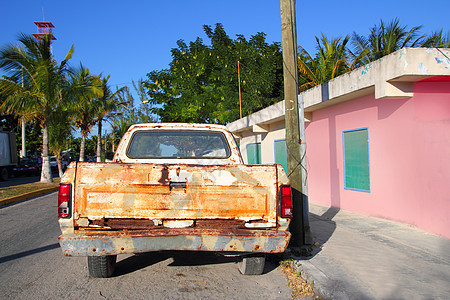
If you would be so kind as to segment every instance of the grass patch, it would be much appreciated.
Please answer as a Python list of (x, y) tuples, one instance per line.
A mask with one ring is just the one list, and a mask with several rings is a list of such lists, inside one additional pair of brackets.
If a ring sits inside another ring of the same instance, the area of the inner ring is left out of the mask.
[(308, 283), (302, 278), (300, 273), (296, 271), (294, 266), (293, 261), (288, 259), (280, 262), (280, 266), (282, 270), (286, 276), (288, 280), (288, 284), (292, 291), (292, 299), (299, 299), (303, 298), (316, 299), (321, 299), (315, 295), (312, 284)]
[(44, 183), (38, 182), (19, 185), (12, 186), (8, 187), (4, 187), (0, 188), (0, 200), (3, 200), (12, 197), (17, 196), (28, 193), (48, 188), (56, 188), (59, 186), (60, 178), (55, 178), (52, 183)]

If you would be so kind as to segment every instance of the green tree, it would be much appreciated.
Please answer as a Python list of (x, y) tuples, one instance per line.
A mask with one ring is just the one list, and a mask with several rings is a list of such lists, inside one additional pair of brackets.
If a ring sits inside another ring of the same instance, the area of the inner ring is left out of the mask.
[(64, 172), (62, 164), (62, 151), (67, 149), (68, 145), (67, 141), (71, 138), (71, 134), (73, 127), (71, 124), (72, 121), (68, 112), (68, 108), (59, 106), (54, 109), (54, 114), (50, 122), (49, 131), (49, 147), (50, 151), (56, 155), (59, 175), (60, 179)]
[(124, 118), (119, 118), (114, 120), (113, 120), (112, 124), (113, 128), (113, 135), (111, 139), (111, 140), (114, 145), (113, 149), (118, 143), (122, 137), (124, 135), (131, 125), (136, 124), (136, 123), (131, 121), (130, 119)]
[(152, 123), (157, 121), (157, 119), (152, 112), (152, 107), (149, 103), (146, 87), (143, 80), (139, 78), (138, 82), (132, 81), (133, 88), (137, 95), (137, 102), (131, 92), (130, 88), (126, 87), (117, 90), (116, 92), (119, 104), (115, 113), (111, 114), (111, 124), (113, 128), (112, 134), (108, 136), (108, 139), (114, 146), (108, 149), (114, 148), (131, 125), (139, 123)]
[(450, 48), (450, 31), (445, 35), (442, 28), (440, 31), (433, 32), (430, 36), (426, 37), (424, 41), (422, 43), (421, 47), (425, 47), (432, 48), (430, 47), (441, 48)]
[(31, 35), (20, 34), (19, 41), (22, 45), (8, 45), (0, 50), (0, 68), (4, 70), (7, 75), (0, 80), (0, 92), (7, 96), (1, 107), (1, 109), (9, 113), (17, 114), (28, 119), (34, 119), (38, 121), (42, 129), (42, 157), (43, 163), (41, 177), (41, 182), (52, 182), (52, 177), (49, 159), (49, 134), (48, 130), (50, 122), (53, 116), (54, 108), (65, 100), (66, 90), (66, 84), (67, 62), (71, 58), (73, 51), (73, 46), (69, 51), (63, 61), (59, 65), (52, 56), (51, 47), (51, 36), (47, 35), (38, 41)]
[(89, 159), (86, 161), (91, 161), (91, 162), (95, 160), (96, 154), (97, 137), (96, 135), (91, 136), (91, 137), (86, 139), (85, 148), (85, 156)]
[(351, 69), (353, 64), (349, 64), (346, 46), (349, 40), (349, 36), (329, 39), (322, 33), (321, 40), (316, 36), (316, 43), (317, 52), (314, 58), (303, 48), (299, 47), (298, 63), (299, 73), (299, 90), (302, 91), (330, 80), (347, 72)]
[(172, 49), (172, 60), (168, 69), (150, 72), (145, 85), (148, 89), (149, 101), (153, 104), (152, 111), (160, 117), (161, 121), (225, 123), (235, 120), (239, 117), (239, 103), (238, 60), (242, 66), (241, 88), (243, 113), (246, 115), (270, 105), (282, 99), (282, 92), (279, 88), (282, 84), (282, 59), (280, 45), (275, 43), (269, 45), (265, 40), (265, 33), (259, 33), (253, 36), (248, 41), (240, 34), (234, 40), (229, 37), (221, 24), (217, 24), (213, 30), (210, 26), (204, 26), (204, 31), (210, 41), (210, 46), (205, 45), (200, 37), (187, 45), (182, 39), (177, 42), (177, 48)]
[(371, 62), (405, 47), (420, 47), (424, 36), (419, 36), (419, 31), (422, 26), (412, 27), (409, 31), (406, 26), (401, 26), (398, 18), (397, 17), (386, 25), (381, 19), (380, 25), (376, 25), (371, 28), (369, 36), (367, 38), (363, 36), (353, 33), (352, 39), (353, 47), (352, 53), (355, 58), (360, 57), (360, 62), (358, 66), (370, 63)]
[(109, 118), (113, 117), (113, 113), (119, 108), (120, 101), (118, 95), (123, 88), (119, 89), (113, 93), (108, 83), (110, 77), (109, 75), (101, 79), (102, 96), (95, 101), (97, 106), (97, 111), (96, 122), (98, 130), (97, 135), (97, 141), (96, 152), (97, 162), (101, 162), (101, 149), (102, 131), (102, 127), (103, 121)]
[[(134, 107), (138, 109), (135, 111), (136, 116), (136, 123), (152, 123), (157, 121), (157, 119), (152, 113), (152, 106), (151, 106), (145, 85), (145, 83), (141, 77), (137, 82), (132, 81), (132, 85), (138, 97), (137, 99), (139, 104)], [(131, 97), (133, 104), (135, 98)]]
[(89, 69), (85, 68), (81, 63), (80, 66), (74, 70), (70, 75), (70, 86), (73, 91), (70, 98), (71, 101), (72, 115), (74, 122), (74, 126), (81, 131), (82, 136), (81, 140), (79, 161), (84, 161), (86, 139), (92, 128), (96, 124), (99, 113), (99, 107), (102, 107), (98, 103), (103, 94), (102, 83), (99, 77), (94, 75), (91, 75)]

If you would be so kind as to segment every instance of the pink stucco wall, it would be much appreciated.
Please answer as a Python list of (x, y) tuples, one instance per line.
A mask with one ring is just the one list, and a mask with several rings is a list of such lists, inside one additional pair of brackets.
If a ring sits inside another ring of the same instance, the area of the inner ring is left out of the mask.
[[(381, 99), (375, 100), (374, 95), (370, 95), (313, 112), (312, 122), (306, 124), (306, 138), (307, 144), (309, 201), (328, 206), (339, 207), (346, 210), (408, 223), (428, 231), (450, 238), (450, 82), (441, 81), (415, 82), (413, 98), (404, 99)], [(368, 127), (371, 189), (370, 193), (344, 189), (342, 131)]]

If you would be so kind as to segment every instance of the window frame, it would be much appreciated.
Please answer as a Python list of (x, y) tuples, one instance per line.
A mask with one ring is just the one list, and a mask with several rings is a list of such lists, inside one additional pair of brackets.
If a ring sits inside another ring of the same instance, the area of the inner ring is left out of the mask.
[[(228, 159), (232, 154), (229, 143), (227, 138), (223, 132), (214, 131), (196, 130), (192, 130), (186, 129), (188, 130), (143, 130), (135, 131), (130, 138), (130, 142), (128, 143), (127, 148), (125, 153), (128, 158), (133, 159)], [(129, 156), (130, 147), (132, 146), (133, 140), (137, 134), (146, 133), (151, 132), (161, 132), (165, 133), (170, 132), (198, 133), (212, 133), (219, 134), (223, 140), (226, 147), (226, 151), (227, 155), (225, 156), (181, 156), (177, 157), (171, 156)]]

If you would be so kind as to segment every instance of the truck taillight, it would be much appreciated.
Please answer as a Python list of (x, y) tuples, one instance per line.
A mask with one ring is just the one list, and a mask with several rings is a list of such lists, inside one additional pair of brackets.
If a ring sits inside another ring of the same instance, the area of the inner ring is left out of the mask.
[(70, 210), (71, 190), (71, 184), (60, 184), (58, 198), (58, 218), (69, 218), (70, 216)]
[(281, 208), (281, 217), (284, 218), (289, 218), (293, 217), (293, 210), (292, 191), (290, 185), (282, 185), (280, 188)]

